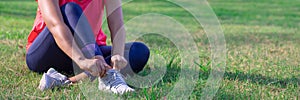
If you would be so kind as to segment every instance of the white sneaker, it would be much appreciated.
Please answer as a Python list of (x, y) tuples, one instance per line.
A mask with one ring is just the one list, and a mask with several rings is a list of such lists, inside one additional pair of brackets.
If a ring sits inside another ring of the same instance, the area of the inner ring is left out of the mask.
[(121, 95), (127, 92), (131, 92), (135, 90), (131, 88), (127, 85), (127, 84), (122, 77), (122, 75), (117, 71), (113, 69), (109, 69), (111, 70), (108, 70), (106, 74), (108, 74), (105, 77), (101, 78), (99, 76), (99, 87), (98, 85), (99, 90), (109, 91), (109, 90), (114, 93), (118, 94), (122, 94)]
[(40, 83), (38, 87), (41, 91), (45, 91), (44, 90), (55, 88), (53, 87), (58, 86), (66, 85), (71, 83), (66, 76), (61, 74), (52, 68), (51, 68), (46, 72), (48, 73), (44, 73), (41, 80), (40, 79)]

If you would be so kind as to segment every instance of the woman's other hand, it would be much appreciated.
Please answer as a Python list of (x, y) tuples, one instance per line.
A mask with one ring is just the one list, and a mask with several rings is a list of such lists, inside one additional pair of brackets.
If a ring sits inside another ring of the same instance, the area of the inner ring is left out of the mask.
[(127, 60), (122, 56), (118, 55), (115, 55), (111, 57), (111, 60), (112, 66), (114, 69), (118, 69), (119, 70), (124, 68), (127, 64)]

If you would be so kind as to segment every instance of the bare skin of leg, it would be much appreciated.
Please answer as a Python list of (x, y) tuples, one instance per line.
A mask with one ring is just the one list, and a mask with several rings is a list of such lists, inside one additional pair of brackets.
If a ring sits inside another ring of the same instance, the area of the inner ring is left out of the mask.
[(69, 78), (70, 81), (74, 83), (75, 83), (81, 80), (88, 78), (88, 77), (84, 72), (82, 73), (81, 73), (72, 77)]

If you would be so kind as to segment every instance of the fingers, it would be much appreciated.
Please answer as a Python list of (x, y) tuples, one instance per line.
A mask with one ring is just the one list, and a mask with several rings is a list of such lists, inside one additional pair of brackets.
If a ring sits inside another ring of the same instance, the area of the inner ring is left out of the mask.
[(98, 59), (104, 59), (103, 56), (96, 56), (93, 58)]
[(105, 70), (104, 65), (102, 62), (97, 61), (98, 63), (97, 67), (99, 67), (99, 69), (100, 69), (98, 73), (100, 77), (101, 76), (105, 74)]
[(98, 68), (100, 67), (96, 67), (98, 66), (97, 62), (93, 62), (96, 64), (90, 66), (92, 67), (87, 71), (92, 72), (90, 73), (94, 76), (98, 76), (99, 75), (99, 71), (100, 71), (102, 70)]
[(114, 69), (118, 69), (117, 65), (118, 67), (118, 65), (116, 60), (114, 60), (112, 61), (113, 67)]
[(102, 76), (106, 73), (106, 69), (105, 65), (106, 67), (105, 62), (104, 64), (101, 60), (97, 59), (93, 59), (93, 63), (92, 61), (89, 69), (88, 68), (89, 73), (90, 71), (92, 75), (95, 76)]
[(109, 66), (105, 61), (103, 64), (103, 68), (102, 66), (103, 70), (99, 73), (101, 74), (98, 76), (103, 77), (105, 76), (107, 71), (113, 67)]
[(105, 61), (103, 57), (104, 56), (95, 56), (94, 59), (89, 59), (94, 61), (88, 63), (89, 67), (87, 70), (87, 71), (92, 72), (90, 73), (94, 76), (98, 76), (102, 77), (106, 75), (106, 72), (110, 69), (114, 68), (117, 69), (121, 69), (127, 65), (127, 63), (126, 59), (122, 56), (117, 55), (116, 57), (116, 55), (111, 58), (112, 64), (113, 66), (108, 65)]
[(95, 59), (97, 59), (99, 64), (98, 66), (100, 70), (99, 72), (99, 76), (102, 77), (106, 75), (107, 70), (111, 69), (112, 67), (107, 64), (104, 59), (103, 56), (95, 56)]
[(118, 55), (115, 55), (111, 57), (111, 61), (114, 69), (120, 69), (124, 68), (127, 64), (127, 60), (122, 56)]
[(108, 70), (108, 69), (112, 69), (112, 67), (106, 63), (104, 63), (105, 68)]

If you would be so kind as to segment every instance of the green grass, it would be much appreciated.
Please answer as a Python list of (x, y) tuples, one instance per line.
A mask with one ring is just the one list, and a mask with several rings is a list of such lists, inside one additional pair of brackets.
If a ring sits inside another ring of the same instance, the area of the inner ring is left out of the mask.
[[(223, 80), (220, 87), (213, 99), (300, 99), (300, 68), (299, 64), (300, 60), (300, 39), (299, 29), (300, 15), (299, 11), (300, 2), (293, 0), (208, 0), (219, 19), (225, 35), (227, 50), (226, 69)], [(70, 87), (57, 88), (43, 92), (37, 90), (38, 83), (42, 75), (29, 71), (25, 62), (25, 47), (28, 34), (31, 30), (35, 15), (37, 4), (32, 0), (21, 1), (17, 0), (12, 1), (6, 0), (0, 2), (0, 55), (1, 60), (0, 65), (0, 92), (0, 99), (74, 99), (78, 98), (82, 99), (86, 98), (82, 92), (79, 85), (75, 85)], [(199, 78), (196, 86), (189, 99), (199, 99), (202, 95), (201, 91), (204, 87), (210, 72), (211, 53), (208, 40), (203, 29), (187, 11), (178, 7), (178, 6), (165, 1), (157, 0), (136, 0), (123, 6), (124, 16), (125, 22), (139, 15), (149, 13), (159, 13), (173, 18), (185, 26), (192, 35), (198, 47), (200, 60), (198, 64), (200, 69)], [(158, 54), (162, 56), (166, 62), (165, 66), (161, 66), (167, 68), (167, 72), (158, 83), (149, 88), (142, 88), (133, 93), (126, 94), (121, 98), (138, 99), (153, 99), (162, 98), (174, 88), (174, 84), (178, 81), (181, 63), (180, 62), (179, 51), (175, 48), (173, 43), (166, 38), (159, 35), (151, 34), (137, 39), (146, 43), (151, 49), (152, 56)], [(154, 71), (150, 69), (148, 64), (147, 67), (140, 75), (147, 75)], [(108, 34), (107, 24), (103, 28)], [(153, 59), (155, 63), (157, 59)]]

